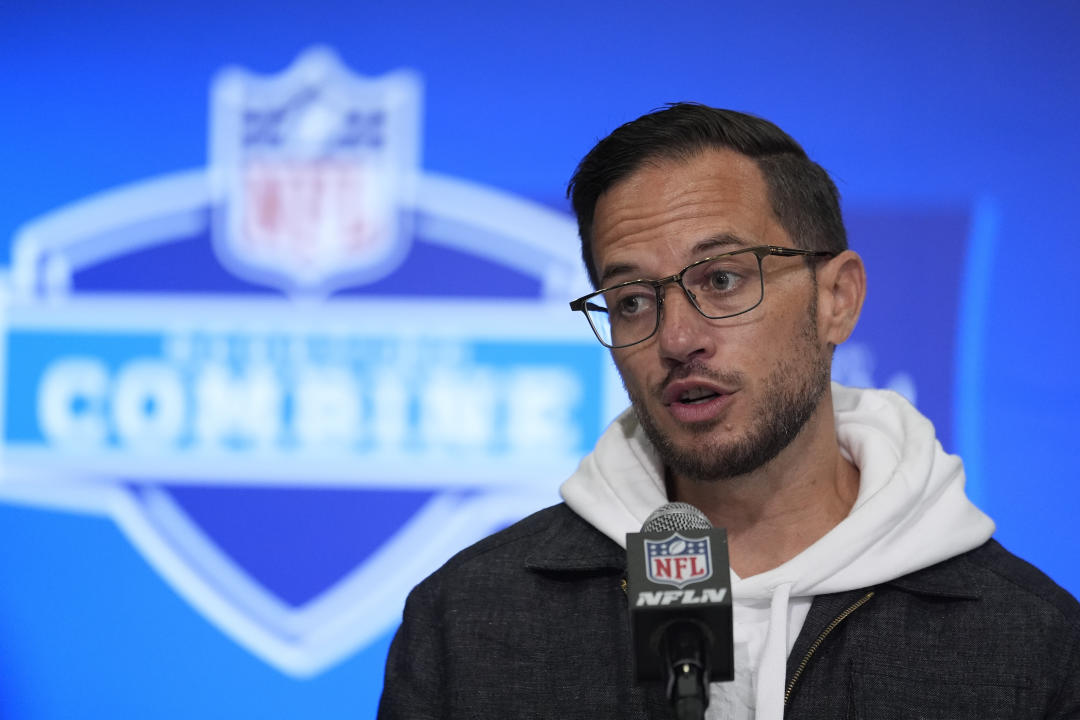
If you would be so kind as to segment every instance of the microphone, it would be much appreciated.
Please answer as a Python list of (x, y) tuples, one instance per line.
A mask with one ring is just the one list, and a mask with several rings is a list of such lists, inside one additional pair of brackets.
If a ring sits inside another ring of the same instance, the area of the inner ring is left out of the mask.
[(731, 681), (734, 676), (731, 592), (726, 530), (714, 528), (701, 510), (687, 503), (676, 502), (661, 506), (648, 517), (639, 533), (627, 533), (628, 593), (630, 621), (637, 682), (663, 680), (678, 720), (702, 720), (709, 701), (708, 686), (711, 681)]

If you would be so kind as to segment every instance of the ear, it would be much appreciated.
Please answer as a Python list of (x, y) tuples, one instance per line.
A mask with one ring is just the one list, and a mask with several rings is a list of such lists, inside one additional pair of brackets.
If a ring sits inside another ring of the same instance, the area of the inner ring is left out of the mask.
[(864, 264), (860, 256), (854, 251), (847, 250), (819, 266), (817, 274), (818, 288), (819, 336), (833, 346), (839, 345), (849, 337), (857, 322), (866, 293), (866, 281)]

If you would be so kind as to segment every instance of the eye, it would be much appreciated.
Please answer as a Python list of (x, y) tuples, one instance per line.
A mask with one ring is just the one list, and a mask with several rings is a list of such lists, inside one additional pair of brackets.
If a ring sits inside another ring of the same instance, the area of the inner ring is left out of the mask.
[(746, 268), (740, 263), (731, 258), (724, 261), (712, 262), (694, 269), (696, 272), (689, 273), (686, 279), (693, 288), (695, 293), (706, 296), (715, 296), (731, 294), (741, 290), (747, 275)]
[(735, 289), (741, 280), (740, 276), (728, 269), (722, 268), (711, 268), (706, 278), (708, 290), (714, 292), (729, 292)]
[(641, 294), (637, 294), (630, 296), (620, 298), (618, 309), (620, 315), (628, 317), (638, 314), (644, 311), (645, 307), (648, 303), (646, 298)]
[(654, 311), (655, 295), (651, 288), (646, 288), (639, 286), (632, 286), (620, 290), (609, 299), (609, 307), (612, 311), (613, 319), (631, 320), (645, 316), (649, 316)]

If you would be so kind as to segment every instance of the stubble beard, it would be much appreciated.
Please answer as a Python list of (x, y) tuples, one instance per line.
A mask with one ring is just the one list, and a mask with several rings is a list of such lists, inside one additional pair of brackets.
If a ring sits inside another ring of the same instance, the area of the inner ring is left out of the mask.
[[(686, 426), (694, 437), (683, 444), (677, 444), (659, 426), (638, 394), (627, 385), (627, 391), (640, 424), (668, 470), (693, 482), (719, 481), (746, 475), (766, 465), (790, 445), (813, 415), (830, 386), (829, 362), (818, 342), (815, 296), (811, 304), (806, 322), (791, 355), (780, 362), (765, 380), (760, 401), (752, 410), (753, 422), (741, 436), (725, 437), (716, 430), (724, 423), (722, 419)], [(694, 363), (676, 371), (678, 376), (694, 376), (706, 378), (725, 386), (744, 387), (742, 373), (722, 373)]]

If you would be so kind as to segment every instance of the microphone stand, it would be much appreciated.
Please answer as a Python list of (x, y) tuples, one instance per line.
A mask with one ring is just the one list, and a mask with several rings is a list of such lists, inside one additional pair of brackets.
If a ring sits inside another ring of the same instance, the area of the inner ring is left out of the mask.
[(708, 704), (708, 670), (702, 645), (703, 629), (695, 623), (684, 621), (673, 623), (664, 630), (663, 640), (667, 671), (667, 696), (674, 709), (677, 720), (704, 720), (705, 710)]

